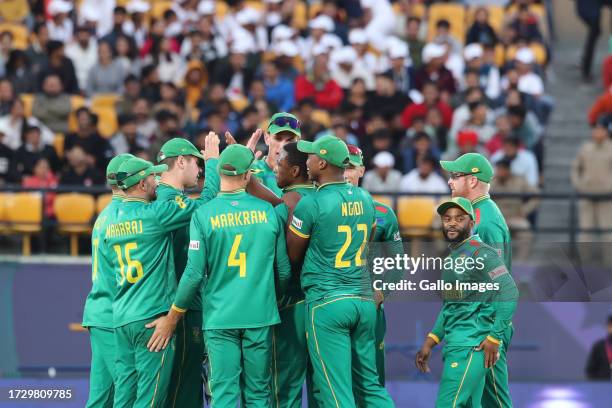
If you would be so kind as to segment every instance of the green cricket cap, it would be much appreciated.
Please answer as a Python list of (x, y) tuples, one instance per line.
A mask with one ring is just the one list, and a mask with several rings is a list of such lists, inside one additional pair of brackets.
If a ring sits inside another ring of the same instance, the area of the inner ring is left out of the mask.
[(298, 141), (297, 147), (299, 151), (310, 154), (314, 154), (333, 165), (340, 168), (346, 168), (349, 164), (349, 151), (345, 142), (336, 136), (330, 135), (325, 135), (313, 142), (305, 141)]
[(148, 161), (135, 157), (129, 159), (120, 165), (117, 174), (118, 185), (125, 189), (129, 188), (135, 185), (140, 181), (152, 174), (162, 173), (162, 172), (167, 171), (168, 167), (166, 164), (154, 165)]
[(358, 147), (357, 146), (348, 144), (347, 146), (349, 151), (349, 164), (355, 167), (362, 167), (363, 165), (363, 155), (362, 150)]
[(292, 133), (301, 138), (301, 124), (295, 115), (285, 112), (281, 112), (273, 115), (270, 119), (268, 123), (268, 133), (273, 134), (279, 133), (283, 131), (287, 131)]
[(166, 142), (161, 148), (157, 156), (157, 162), (159, 163), (167, 158), (181, 156), (194, 156), (200, 159), (204, 159), (203, 155), (200, 152), (191, 142), (183, 138), (173, 138)]
[(494, 171), (489, 161), (482, 155), (478, 153), (467, 153), (452, 161), (440, 161), (442, 168), (449, 172), (454, 172), (474, 175), (477, 179), (486, 183), (489, 183), (493, 177)]
[(475, 218), (473, 208), (471, 202), (467, 199), (463, 197), (456, 197), (450, 200), (449, 200), (442, 203), (438, 206), (437, 211), (439, 215), (443, 215), (447, 209), (452, 207), (456, 207), (461, 209), (467, 213), (474, 221)]
[[(221, 174), (234, 176), (243, 174), (250, 170), (255, 158), (254, 154), (250, 149), (243, 145), (239, 144), (233, 144), (226, 147), (220, 155), (218, 166), (218, 170)], [(226, 169), (227, 166), (231, 166), (233, 170)]]
[(117, 185), (116, 173), (117, 173), (120, 166), (127, 160), (136, 157), (128, 153), (123, 153), (125, 154), (120, 154), (111, 159), (107, 166), (106, 171), (106, 178), (109, 185)]

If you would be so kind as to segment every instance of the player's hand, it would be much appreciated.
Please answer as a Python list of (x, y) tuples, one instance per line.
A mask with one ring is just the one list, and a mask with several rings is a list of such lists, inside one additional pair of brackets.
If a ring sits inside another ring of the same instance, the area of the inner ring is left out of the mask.
[(171, 321), (167, 316), (163, 316), (150, 323), (149, 323), (144, 327), (149, 328), (155, 328), (155, 329), (146, 347), (152, 352), (158, 352), (166, 348), (170, 341), (176, 327), (176, 323)]
[[(255, 151), (256, 147), (263, 132), (259, 127), (251, 136), (247, 142), (246, 147), (253, 151), (256, 159), (260, 159), (262, 155), (262, 151)], [(225, 135), (226, 144), (229, 145), (237, 143), (235, 139), (232, 134), (226, 130)]]
[(219, 158), (219, 148), (220, 140), (217, 134), (213, 132), (209, 132), (205, 139), (205, 149), (201, 152), (204, 157), (205, 161), (212, 158)]
[(474, 350), (479, 351), (483, 350), (485, 354), (485, 368), (489, 368), (493, 367), (499, 358), (499, 345), (491, 341), (487, 338), (481, 342), (481, 344)]
[(430, 359), (432, 348), (426, 343), (422, 347), (417, 353), (415, 359), (415, 364), (417, 368), (423, 373), (431, 372), (428, 365), (429, 357)]
[(379, 309), (383, 302), (385, 297), (383, 292), (379, 290), (375, 290), (374, 293), (374, 298), (377, 310), (378, 309)]

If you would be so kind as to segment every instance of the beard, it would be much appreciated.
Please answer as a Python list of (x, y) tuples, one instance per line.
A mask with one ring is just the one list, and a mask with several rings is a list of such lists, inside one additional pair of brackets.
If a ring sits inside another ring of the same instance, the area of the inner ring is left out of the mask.
[[(465, 240), (470, 236), (471, 232), (470, 228), (466, 227), (465, 229), (450, 229), (443, 228), (443, 233), (445, 238), (447, 242), (452, 243), (457, 243), (461, 242)], [(449, 237), (449, 232), (457, 232), (457, 234), (454, 238)]]

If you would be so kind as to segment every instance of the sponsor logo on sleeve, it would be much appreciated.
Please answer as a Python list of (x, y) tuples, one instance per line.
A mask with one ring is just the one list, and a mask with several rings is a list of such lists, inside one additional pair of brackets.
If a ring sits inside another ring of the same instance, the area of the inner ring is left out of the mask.
[(489, 272), (489, 275), (492, 280), (494, 280), (503, 275), (507, 273), (509, 273), (508, 272), (505, 266), (500, 266)]
[(196, 240), (191, 240), (189, 244), (189, 249), (192, 250), (199, 250), (200, 246), (200, 241)]
[(291, 223), (295, 228), (300, 229), (302, 228), (303, 221), (295, 216), (293, 216), (292, 221), (292, 223)]
[(394, 241), (401, 241), (401, 235), (399, 231), (398, 231), (394, 233), (393, 238)]

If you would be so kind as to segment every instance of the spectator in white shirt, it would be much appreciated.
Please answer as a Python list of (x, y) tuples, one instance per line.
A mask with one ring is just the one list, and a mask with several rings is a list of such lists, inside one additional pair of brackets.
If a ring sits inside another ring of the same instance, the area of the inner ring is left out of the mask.
[(48, 7), (48, 11), (52, 18), (46, 23), (49, 30), (49, 39), (67, 43), (72, 39), (73, 31), (73, 23), (68, 16), (73, 7), (70, 2), (62, 0), (52, 0)]
[(4, 134), (3, 144), (13, 150), (17, 150), (22, 145), (23, 139), (23, 135), (26, 129), (30, 127), (35, 127), (39, 128), (41, 141), (42, 143), (52, 145), (54, 138), (54, 133), (46, 126), (32, 115), (28, 118), (25, 117), (24, 106), (20, 98), (15, 98), (12, 103), (10, 111), (7, 115), (0, 117), (0, 133)]
[[(130, 15), (130, 19), (123, 23), (122, 28), (124, 33), (133, 37), (138, 49), (142, 48), (146, 40), (148, 31), (146, 23), (146, 14), (150, 9), (150, 4), (142, 0), (133, 0), (127, 4), (126, 10)], [(112, 19), (111, 21), (111, 29), (112, 27)]]
[(369, 191), (374, 193), (379, 192), (390, 192), (397, 191), (399, 188), (402, 176), (400, 172), (394, 169), (395, 161), (394, 156), (385, 150), (376, 154), (372, 160), (375, 168), (366, 172), (363, 179), (362, 187)]
[(331, 74), (332, 79), (342, 88), (346, 90), (351, 86), (355, 79), (363, 79), (367, 89), (370, 90), (374, 89), (375, 85), (375, 79), (373, 74), (364, 67), (356, 63), (357, 55), (356, 51), (351, 46), (346, 46), (335, 50), (334, 50), (330, 56)]
[(355, 29), (349, 32), (349, 44), (355, 49), (357, 56), (355, 60), (355, 64), (363, 67), (373, 74), (375, 73), (379, 66), (379, 62), (378, 57), (368, 50), (369, 44), (368, 38), (366, 32), (362, 29)]
[(491, 162), (494, 164), (504, 158), (511, 160), (511, 173), (515, 175), (524, 177), (530, 186), (537, 186), (539, 182), (539, 171), (536, 157), (531, 151), (520, 148), (520, 140), (516, 137), (507, 137), (504, 141), (501, 149), (491, 156)]
[(400, 191), (414, 193), (437, 193), (444, 194), (448, 193), (448, 186), (446, 181), (435, 171), (436, 161), (433, 156), (427, 155), (419, 159), (417, 167), (411, 171), (401, 179), (400, 187)]
[(65, 50), (65, 54), (73, 63), (79, 86), (80, 89), (86, 89), (88, 76), (91, 69), (95, 66), (98, 61), (98, 53), (96, 40), (91, 35), (88, 29), (84, 27), (77, 27), (75, 34), (75, 40), (66, 46)]
[(335, 24), (329, 16), (321, 15), (309, 21), (308, 27), (310, 30), (310, 36), (303, 41), (302, 46), (302, 56), (307, 63), (312, 61), (315, 54), (315, 50), (320, 46), (334, 45), (334, 47), (342, 47), (342, 41), (334, 34), (332, 34), (334, 30)]
[(393, 32), (395, 16), (392, 6), (388, 0), (359, 0), (364, 13), (365, 31), (371, 44), (380, 51), (382, 51), (386, 45), (387, 37)]
[[(526, 47), (517, 50), (514, 60), (515, 62), (516, 75), (518, 75), (518, 82), (517, 87), (520, 92), (535, 96), (540, 96), (544, 94), (544, 84), (540, 76), (533, 72), (533, 65), (535, 62), (535, 56), (532, 50)], [(510, 86), (510, 83), (513, 81), (508, 72), (502, 80), (502, 88), (507, 90)]]
[(496, 66), (489, 64), (485, 64), (483, 60), (484, 50), (482, 46), (476, 42), (465, 47), (464, 52), (464, 56), (467, 68), (478, 72), (481, 86), (485, 91), (486, 96), (493, 101), (498, 98), (501, 92), (500, 79), (500, 74), (499, 70)]

